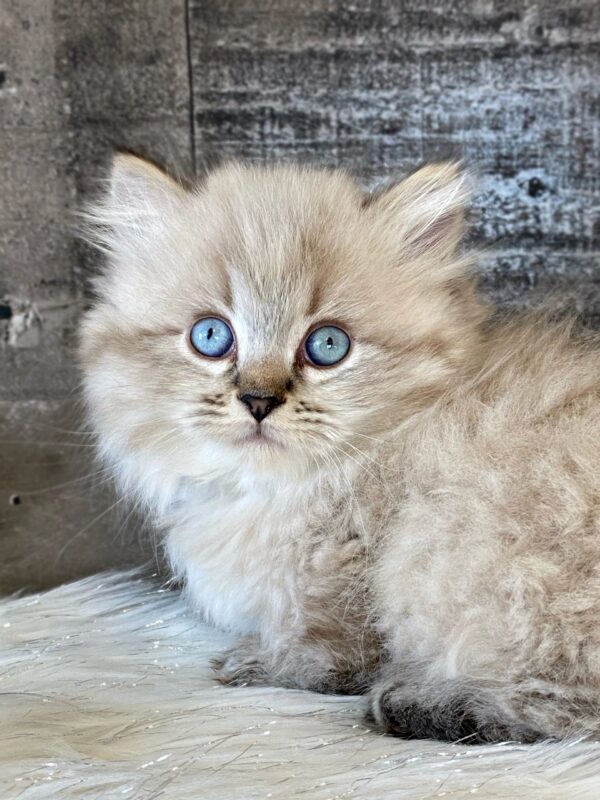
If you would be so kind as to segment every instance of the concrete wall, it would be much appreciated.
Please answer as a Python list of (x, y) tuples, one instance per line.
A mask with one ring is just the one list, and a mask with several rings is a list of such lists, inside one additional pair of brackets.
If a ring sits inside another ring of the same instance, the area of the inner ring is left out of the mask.
[(113, 143), (141, 150), (184, 173), (201, 172), (223, 157), (290, 158), (345, 165), (367, 184), (410, 169), (425, 159), (461, 154), (479, 172), (481, 189), (473, 205), (473, 238), (488, 251), (481, 264), (482, 288), (501, 304), (527, 305), (558, 291), (559, 301), (577, 308), (592, 325), (600, 323), (600, 8), (598, 0), (521, 0), (363, 0), (359, 3), (321, 0), (0, 0), (0, 441), (0, 588), (37, 587), (116, 564), (138, 562), (153, 552), (136, 519), (117, 505), (103, 474), (91, 475), (90, 449), (78, 431), (77, 376), (72, 356), (77, 320), (88, 299), (86, 286), (96, 259), (73, 240), (73, 211), (97, 184)]
[(88, 299), (86, 287), (96, 261), (73, 237), (75, 213), (84, 197), (97, 186), (114, 143), (146, 151), (186, 172), (191, 169), (190, 105), (185, 3), (165, 0), (0, 0), (0, 287), (0, 589), (43, 586), (120, 563), (136, 563), (153, 551), (140, 537), (138, 524), (120, 504), (111, 509), (115, 499), (98, 466), (92, 463), (87, 440), (75, 431), (81, 426), (76, 394), (78, 378), (73, 357), (77, 320)]

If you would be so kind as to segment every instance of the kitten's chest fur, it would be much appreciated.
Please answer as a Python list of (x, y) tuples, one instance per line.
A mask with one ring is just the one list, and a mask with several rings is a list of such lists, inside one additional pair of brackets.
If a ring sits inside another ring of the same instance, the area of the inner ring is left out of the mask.
[(232, 486), (218, 492), (212, 487), (189, 492), (169, 523), (167, 550), (176, 574), (184, 578), (191, 600), (207, 620), (220, 627), (243, 633), (274, 630), (296, 622), (303, 614), (302, 601), (317, 573), (332, 570), (332, 559), (348, 552), (348, 542), (353, 549), (365, 530), (361, 523), (363, 513), (356, 503), (342, 501), (315, 485), (299, 486), (282, 484), (275, 490), (255, 486), (242, 489)]

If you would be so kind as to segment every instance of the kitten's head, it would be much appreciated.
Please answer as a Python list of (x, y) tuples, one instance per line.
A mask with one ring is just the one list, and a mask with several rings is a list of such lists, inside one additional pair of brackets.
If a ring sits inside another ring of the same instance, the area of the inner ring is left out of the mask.
[(376, 195), (366, 196), (347, 174), (292, 166), (225, 166), (190, 191), (152, 165), (131, 155), (116, 157), (107, 194), (91, 211), (95, 240), (107, 253), (106, 269), (97, 282), (98, 301), (83, 323), (82, 352), (87, 400), (104, 450), (130, 476), (139, 475), (157, 487), (170, 486), (180, 478), (202, 479), (222, 471), (283, 476), (304, 474), (351, 459), (436, 400), (463, 367), (472, 348), (481, 316), (464, 261), (458, 253), (467, 183), (455, 164), (430, 165)]

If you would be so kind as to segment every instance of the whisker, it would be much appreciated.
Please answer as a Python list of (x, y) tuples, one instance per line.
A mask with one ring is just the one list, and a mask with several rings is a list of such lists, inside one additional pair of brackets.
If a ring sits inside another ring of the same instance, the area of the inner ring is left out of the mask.
[(120, 497), (106, 509), (95, 517), (73, 536), (71, 537), (59, 551), (55, 560), (55, 565), (57, 565), (61, 557), (76, 539), (78, 538), (97, 522), (105, 516), (119, 504), (125, 501), (126, 497)]
[(83, 436), (93, 436), (95, 431), (91, 430), (87, 431), (82, 429), (72, 430), (43, 423), (27, 423), (28, 427), (35, 429), (51, 431), (65, 434)]
[(114, 536), (114, 538), (116, 541), (124, 530), (125, 527), (132, 516), (135, 512), (139, 511), (142, 505), (143, 501), (141, 497), (138, 497), (133, 504), (131, 509), (126, 516), (123, 522), (122, 522)]
[[(335, 443), (329, 437), (329, 442), (330, 446), (346, 457), (348, 458), (356, 464), (374, 479), (375, 481), (380, 482), (380, 479), (354, 456), (350, 453), (346, 452), (340, 448), (336, 448)], [(350, 444), (342, 439), (339, 440), (344, 444)]]
[(375, 437), (370, 436), (357, 432), (353, 432), (353, 435), (356, 435), (362, 437), (380, 444), (386, 444), (386, 441)]
[(13, 446), (20, 445), (50, 447), (92, 448), (97, 446), (93, 443), (72, 442), (56, 441), (23, 440), (0, 440), (0, 445), (8, 445)]
[(351, 447), (355, 451), (361, 456), (367, 459), (375, 465), (380, 466), (380, 462), (378, 460), (367, 453), (361, 450), (349, 441), (341, 437), (340, 438), (344, 445)]
[[(35, 496), (73, 485), (108, 472), (113, 468), (107, 467), (96, 471), (55, 485), (34, 490), (25, 490), (18, 492), (22, 496)], [(112, 475), (110, 475), (105, 479), (97, 484), (100, 485), (107, 482), (111, 479)]]
[(340, 473), (346, 481), (351, 498), (357, 510), (363, 532), (364, 540), (367, 543), (367, 535), (361, 508), (351, 483), (347, 475), (343, 471), (343, 466), (335, 454), (335, 450), (331, 450), (331, 454), (338, 462), (340, 466)]

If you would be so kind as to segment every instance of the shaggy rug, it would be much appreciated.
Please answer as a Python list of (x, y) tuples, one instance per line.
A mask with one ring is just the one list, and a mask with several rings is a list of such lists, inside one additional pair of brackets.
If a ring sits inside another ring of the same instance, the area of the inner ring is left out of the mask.
[(424, 800), (428, 798), (517, 798), (574, 800), (600, 797), (600, 744), (584, 741), (527, 746), (503, 745), (475, 747), (424, 742), (405, 742), (373, 732), (363, 723), (361, 698), (333, 697), (278, 689), (224, 688), (214, 683), (207, 660), (228, 645), (230, 637), (204, 626), (187, 611), (177, 593), (161, 589), (155, 580), (130, 572), (89, 578), (37, 596), (7, 599), (0, 604), (0, 797), (14, 800), (117, 798), (192, 800), (267, 800), (356, 798)]

